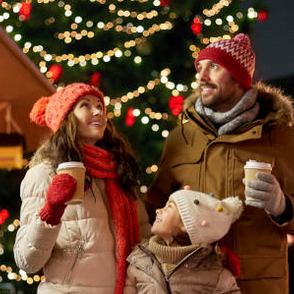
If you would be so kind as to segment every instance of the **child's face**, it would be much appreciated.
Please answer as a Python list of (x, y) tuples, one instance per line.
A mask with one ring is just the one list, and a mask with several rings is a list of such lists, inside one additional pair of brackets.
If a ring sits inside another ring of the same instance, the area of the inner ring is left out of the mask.
[(156, 218), (151, 229), (151, 232), (161, 238), (169, 245), (170, 245), (173, 240), (173, 236), (175, 236), (179, 231), (186, 232), (186, 230), (183, 225), (179, 212), (176, 205), (174, 201), (170, 199), (166, 203), (165, 207), (156, 210)]

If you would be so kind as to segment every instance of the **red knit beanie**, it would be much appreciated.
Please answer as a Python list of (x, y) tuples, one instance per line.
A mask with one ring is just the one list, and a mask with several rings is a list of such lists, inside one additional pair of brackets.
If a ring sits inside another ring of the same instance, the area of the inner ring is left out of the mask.
[(232, 76), (240, 85), (244, 90), (248, 90), (251, 86), (253, 74), (255, 69), (255, 55), (251, 47), (250, 40), (248, 35), (242, 34), (237, 34), (234, 38), (229, 40), (225, 39), (220, 40), (212, 43), (202, 50), (199, 55), (195, 61), (195, 65), (197, 72), (198, 70), (197, 65), (198, 61), (206, 59), (211, 60), (217, 63), (226, 69)]
[(103, 93), (101, 92), (94, 86), (81, 83), (72, 83), (67, 86), (61, 90), (48, 97), (41, 97), (34, 105), (30, 113), (30, 119), (35, 123), (42, 126), (46, 126), (52, 129), (54, 133), (56, 132), (69, 112), (73, 107), (79, 98), (88, 95), (92, 95), (96, 96), (100, 99), (103, 104), (103, 108), (104, 112), (106, 111)]

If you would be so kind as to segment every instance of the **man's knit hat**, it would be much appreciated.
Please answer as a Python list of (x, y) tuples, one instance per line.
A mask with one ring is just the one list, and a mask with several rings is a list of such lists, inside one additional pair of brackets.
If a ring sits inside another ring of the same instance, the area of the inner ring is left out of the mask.
[(231, 224), (239, 218), (243, 209), (242, 201), (237, 197), (229, 197), (223, 200), (217, 199), (207, 194), (190, 190), (179, 190), (170, 195), (170, 199), (174, 199), (180, 214), (181, 218), (189, 236), (192, 244), (206, 243), (210, 244), (222, 238), (229, 230)]
[(94, 86), (81, 83), (72, 83), (67, 86), (61, 90), (48, 97), (41, 97), (34, 105), (30, 113), (30, 119), (35, 123), (42, 126), (46, 126), (52, 129), (53, 132), (55, 133), (61, 125), (64, 119), (80, 97), (88, 95), (92, 95), (96, 96), (100, 99), (103, 104), (104, 113), (105, 111), (104, 95)]
[(250, 40), (248, 35), (242, 34), (237, 34), (234, 38), (230, 39), (224, 39), (216, 41), (212, 43), (202, 50), (197, 58), (196, 57), (195, 64), (196, 70), (198, 71), (197, 65), (198, 61), (206, 59), (211, 60), (217, 63), (226, 69), (232, 76), (240, 85), (244, 90), (248, 90), (251, 86), (253, 74), (255, 69), (255, 55), (251, 47)]

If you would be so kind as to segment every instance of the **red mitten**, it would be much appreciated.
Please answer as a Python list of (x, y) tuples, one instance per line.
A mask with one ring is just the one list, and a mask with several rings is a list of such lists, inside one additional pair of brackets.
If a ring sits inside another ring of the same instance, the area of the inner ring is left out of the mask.
[(73, 177), (68, 174), (57, 174), (52, 180), (47, 193), (46, 201), (44, 206), (41, 210), (39, 214), (42, 220), (51, 225), (58, 225), (66, 207), (65, 202), (71, 199), (73, 195), (76, 190), (77, 182)]

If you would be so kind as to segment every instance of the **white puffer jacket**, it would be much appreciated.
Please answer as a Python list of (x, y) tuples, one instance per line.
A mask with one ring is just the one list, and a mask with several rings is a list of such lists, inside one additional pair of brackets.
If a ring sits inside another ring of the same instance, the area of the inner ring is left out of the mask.
[[(48, 164), (42, 163), (29, 169), (21, 184), (21, 193), (22, 203), (20, 217), (20, 227), (17, 233), (14, 249), (15, 260), (19, 268), (29, 273), (34, 273), (43, 268), (46, 279), (39, 284), (38, 294), (59, 294), (63, 293), (80, 294), (113, 294), (116, 283), (116, 255), (114, 229), (104, 189), (104, 179), (93, 179), (91, 189), (86, 190), (83, 204), (71, 205), (67, 206), (61, 220), (61, 224), (54, 226), (49, 225), (42, 221), (38, 215), (45, 202), (46, 193), (55, 173)], [(149, 233), (148, 217), (141, 201), (138, 201), (138, 213), (140, 221), (140, 237), (146, 237)]]

